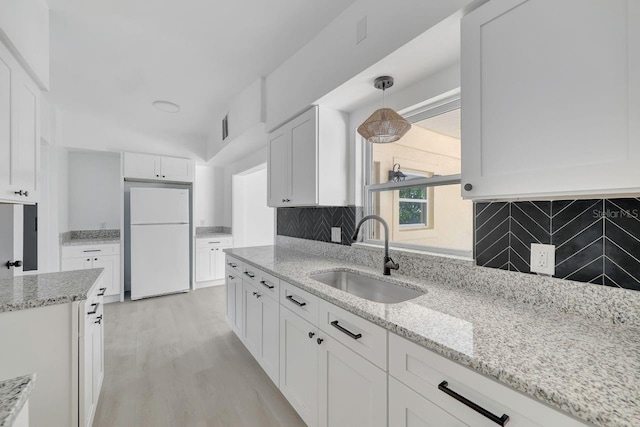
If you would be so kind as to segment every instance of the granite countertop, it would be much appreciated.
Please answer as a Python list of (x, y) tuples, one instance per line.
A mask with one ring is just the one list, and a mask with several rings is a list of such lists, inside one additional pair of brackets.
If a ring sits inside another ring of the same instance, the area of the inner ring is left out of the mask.
[[(640, 426), (640, 328), (613, 324), (561, 312), (551, 307), (513, 302), (496, 296), (440, 283), (428, 282), (406, 276), (381, 276), (380, 271), (331, 258), (314, 255), (276, 246), (227, 249), (227, 253), (385, 328), (414, 342), (556, 408), (599, 426)], [(382, 279), (425, 291), (426, 295), (398, 304), (384, 304), (372, 302), (341, 291), (309, 278), (309, 274), (335, 269), (353, 270)]]
[(212, 232), (210, 233), (204, 233), (196, 234), (196, 239), (216, 238), (227, 237), (232, 237), (232, 234), (228, 233)]
[(120, 244), (120, 237), (107, 238), (103, 238), (97, 237), (99, 238), (87, 238), (73, 239), (65, 241), (60, 243), (61, 246), (71, 246), (90, 245), (113, 244)]
[(31, 308), (67, 303), (75, 301), (86, 300), (93, 287), (103, 272), (103, 268), (21, 276), (0, 280), (0, 312), (16, 311)]
[(30, 395), (35, 383), (35, 374), (21, 376), (8, 380), (0, 381), (0, 427), (11, 427)]

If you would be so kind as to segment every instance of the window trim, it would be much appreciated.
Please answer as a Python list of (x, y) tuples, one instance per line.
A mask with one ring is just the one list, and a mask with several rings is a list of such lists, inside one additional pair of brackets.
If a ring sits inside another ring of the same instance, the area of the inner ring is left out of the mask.
[[(373, 175), (373, 149), (372, 144), (365, 141), (360, 137), (365, 146), (364, 151), (364, 175), (365, 184), (362, 188), (363, 194), (363, 210), (365, 215), (369, 214), (373, 204), (373, 194), (377, 192), (389, 191), (421, 186), (430, 187), (461, 184), (461, 174), (443, 175), (412, 179), (407, 181), (391, 182), (376, 184), (371, 184)], [(402, 115), (410, 122), (415, 123), (460, 108), (461, 104), (459, 90), (454, 95), (409, 111)], [(467, 259), (473, 259), (473, 249), (468, 251), (389, 241), (389, 245), (393, 248), (407, 249), (426, 253), (460, 257)], [(363, 243), (368, 245), (381, 246), (384, 241), (371, 238), (373, 229), (369, 223), (364, 223), (363, 228)], [(423, 228), (429, 226), (421, 224), (407, 225), (407, 228)]]

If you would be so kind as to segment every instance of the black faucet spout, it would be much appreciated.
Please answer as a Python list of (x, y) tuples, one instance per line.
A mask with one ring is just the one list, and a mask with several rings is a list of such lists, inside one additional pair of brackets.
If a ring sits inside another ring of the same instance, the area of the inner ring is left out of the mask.
[(352, 239), (353, 241), (357, 241), (358, 236), (361, 226), (365, 221), (370, 220), (377, 220), (382, 224), (385, 231), (385, 249), (383, 265), (383, 275), (390, 275), (390, 270), (399, 270), (399, 264), (395, 263), (389, 256), (389, 230), (388, 225), (385, 220), (381, 217), (377, 215), (367, 215), (360, 220), (356, 227), (356, 229)]

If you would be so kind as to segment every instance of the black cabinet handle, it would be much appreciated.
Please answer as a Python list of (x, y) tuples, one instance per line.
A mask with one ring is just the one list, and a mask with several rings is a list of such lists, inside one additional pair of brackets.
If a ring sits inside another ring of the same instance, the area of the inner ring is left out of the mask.
[(500, 426), (504, 426), (509, 420), (509, 416), (505, 414), (499, 417), (478, 405), (462, 396), (454, 391), (448, 388), (448, 381), (443, 381), (438, 385), (438, 389), (442, 391), (465, 405), (489, 419)]
[(261, 284), (265, 286), (269, 289), (274, 289), (275, 286), (273, 285), (268, 284), (265, 280), (260, 281)]
[(93, 323), (100, 324), (101, 324), (103, 316), (101, 315), (96, 318), (97, 320)]
[(306, 305), (306, 302), (300, 302), (295, 299), (294, 299), (292, 295), (287, 295), (286, 298), (287, 299), (300, 307), (302, 307)]
[(362, 335), (361, 333), (355, 334), (347, 329), (338, 324), (340, 323), (336, 320), (331, 322), (331, 325), (355, 340), (359, 339), (363, 336)]
[(315, 334), (314, 332), (309, 332), (308, 335), (311, 340)]
[(16, 261), (9, 261), (5, 264), (7, 268), (8, 269), (10, 269), (12, 267), (21, 267), (22, 265), (22, 261), (18, 260)]
[(108, 288), (99, 288), (99, 289), (101, 292), (96, 295), (98, 296), (104, 296), (106, 292), (106, 289)]
[(160, 175), (158, 174), (156, 174), (156, 177), (160, 177)]
[(466, 184), (465, 184), (463, 188), (464, 188), (465, 191), (471, 191), (473, 189), (473, 185), (469, 183), (468, 183)]
[(245, 271), (244, 274), (251, 278), (254, 278), (255, 276), (256, 275), (248, 271)]
[(316, 340), (318, 345), (321, 345), (324, 340), (325, 339), (320, 338), (316, 338), (318, 339)]
[(230, 275), (227, 277), (231, 280), (235, 279), (235, 277), (231, 275)]
[(166, 176), (164, 175), (161, 176), (164, 178), (166, 178)]
[(92, 303), (91, 305), (93, 308), (93, 310), (89, 312), (86, 313), (89, 315), (91, 315), (96, 314), (98, 309), (99, 303)]
[(15, 191), (14, 194), (22, 196), (28, 197), (28, 191), (18, 190), (20, 191)]
[(95, 261), (99, 260), (97, 259), (99, 258), (94, 258)]
[(236, 268), (237, 266), (238, 265), (233, 263), (229, 263), (227, 264), (233, 268)]
[(101, 252), (101, 249), (93, 249), (91, 250), (86, 250), (82, 251), (85, 253), (96, 252)]

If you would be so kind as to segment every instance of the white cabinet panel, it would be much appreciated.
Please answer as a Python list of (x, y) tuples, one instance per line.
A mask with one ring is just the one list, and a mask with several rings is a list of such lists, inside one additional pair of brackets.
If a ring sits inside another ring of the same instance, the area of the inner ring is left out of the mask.
[(262, 305), (255, 288), (243, 280), (242, 284), (243, 290), (243, 327), (242, 340), (247, 348), (258, 361), (260, 357), (261, 327), (262, 315)]
[(302, 318), (282, 306), (280, 312), (280, 390), (308, 426), (312, 427), (317, 426), (318, 406), (318, 346), (317, 342), (318, 336), (318, 329)]
[(459, 420), (439, 407), (398, 381), (394, 377), (389, 377), (389, 426), (398, 427), (467, 427), (468, 425)]
[(261, 333), (260, 358), (259, 362), (265, 371), (277, 386), (279, 383), (279, 373), (280, 363), (279, 354), (280, 350), (279, 343), (280, 325), (279, 321), (280, 305), (276, 300), (264, 296), (260, 298), (262, 306), (262, 326)]
[(61, 260), (61, 270), (64, 271), (83, 270), (92, 268), (92, 260), (89, 256), (85, 258), (70, 258)]
[(119, 295), (121, 291), (120, 286), (120, 259), (119, 255), (111, 255), (107, 256), (98, 256), (93, 258), (92, 264), (92, 268), (104, 268), (103, 278), (103, 282), (106, 288), (105, 294), (106, 296)]
[(463, 18), (462, 29), (462, 108), (464, 112), (462, 127), (462, 184), (472, 184), (473, 188), (462, 193), (467, 198), (495, 198), (637, 192), (640, 187), (640, 75), (640, 4), (631, 0), (570, 0), (559, 2), (551, 0), (492, 0)]
[(290, 174), (290, 155), (291, 135), (285, 130), (275, 132), (270, 137), (269, 146), (268, 171), (269, 185), (268, 189), (269, 199), (269, 206), (280, 206), (286, 203), (287, 198), (290, 198), (291, 189), (290, 185), (291, 181)]
[(155, 179), (160, 178), (160, 157), (154, 155), (126, 152), (128, 153), (124, 153), (124, 177), (128, 178), (149, 179)]
[(193, 181), (193, 162), (188, 159), (169, 157), (160, 157), (160, 169), (162, 178), (171, 181), (189, 182)]
[[(26, 191), (32, 193), (36, 191), (37, 179), (37, 157), (39, 149), (39, 104), (38, 100), (39, 91), (34, 85), (29, 84), (25, 78), (17, 81), (13, 92), (13, 98), (16, 103), (16, 144), (12, 145), (12, 186), (19, 190)], [(31, 199), (35, 194), (30, 194)]]
[(226, 316), (227, 322), (232, 329), (233, 329), (237, 336), (241, 338), (242, 332), (242, 319), (241, 321), (242, 313), (242, 282), (236, 274), (231, 270), (227, 270), (225, 283), (226, 289)]
[(196, 282), (199, 282), (211, 280), (211, 276), (212, 268), (211, 261), (212, 257), (211, 255), (212, 249), (207, 247), (196, 249)]
[(213, 255), (212, 268), (212, 280), (220, 280), (224, 278), (225, 270), (225, 255), (223, 251), (224, 248), (216, 248), (216, 250), (212, 251)]
[(93, 245), (89, 246), (66, 246), (62, 248), (61, 271), (79, 270), (95, 268), (103, 268), (102, 287), (106, 288), (103, 295), (110, 296), (121, 294), (120, 267), (119, 245)]
[(305, 113), (291, 123), (291, 146), (290, 150), (291, 154), (291, 200), (290, 204), (294, 206), (315, 205), (318, 203), (318, 193), (317, 189), (318, 185), (318, 162), (317, 145), (318, 141), (317, 122), (317, 116), (315, 110), (311, 109), (309, 113)]
[(383, 427), (387, 426), (387, 374), (331, 337), (325, 337), (319, 348), (319, 398), (318, 425), (322, 427), (342, 426)]
[[(11, 119), (12, 115), (11, 102), (11, 83), (12, 71), (8, 62), (8, 59), (0, 55), (0, 151), (2, 154), (0, 157), (0, 186), (3, 192), (8, 191), (11, 183), (11, 144), (12, 140), (11, 135)], [(7, 196), (0, 196), (1, 199)], [(0, 54), (5, 52), (0, 50)]]

